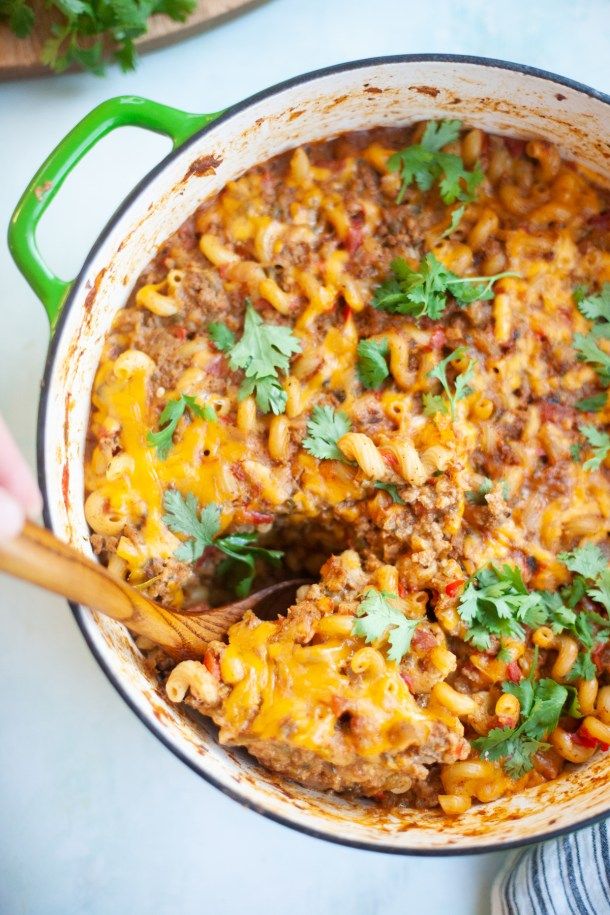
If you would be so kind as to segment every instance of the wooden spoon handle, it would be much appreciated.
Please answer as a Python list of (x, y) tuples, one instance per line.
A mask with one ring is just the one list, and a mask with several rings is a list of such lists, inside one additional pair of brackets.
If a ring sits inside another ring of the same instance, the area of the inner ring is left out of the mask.
[(147, 637), (178, 659), (200, 657), (205, 650), (206, 640), (202, 637), (197, 619), (175, 615), (149, 600), (124, 581), (116, 578), (104, 567), (90, 560), (73, 548), (57, 539), (51, 532), (27, 521), (20, 536), (0, 544), (0, 570), (95, 609), (121, 622), (133, 632)]

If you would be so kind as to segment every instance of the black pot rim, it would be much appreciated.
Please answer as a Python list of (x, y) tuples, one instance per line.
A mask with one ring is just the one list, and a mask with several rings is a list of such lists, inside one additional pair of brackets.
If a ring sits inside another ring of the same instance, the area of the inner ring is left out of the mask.
[[(427, 53), (385, 56), (357, 60), (314, 70), (283, 81), (257, 93), (232, 106), (211, 123), (191, 136), (187, 141), (160, 161), (129, 193), (105, 225), (87, 255), (65, 301), (49, 347), (41, 388), (37, 425), (37, 467), (39, 484), (44, 500), (43, 518), (46, 526), (51, 528), (44, 459), (45, 431), (49, 402), (49, 385), (67, 318), (77, 299), (80, 288), (96, 255), (117, 223), (145, 187), (175, 158), (209, 132), (258, 102), (290, 88), (326, 76), (380, 65), (427, 62), (469, 64), (522, 74), (549, 81), (600, 101), (610, 106), (610, 96), (579, 82), (535, 67), (496, 59), (465, 55)], [(100, 653), (88, 630), (84, 610), (79, 604), (68, 601), (70, 608), (85, 640), (97, 662), (114, 688), (142, 723), (161, 743), (194, 772), (227, 796), (268, 819), (307, 835), (339, 845), (375, 852), (414, 857), (436, 857), (463, 856), (510, 850), (562, 836), (603, 820), (610, 811), (610, 801), (608, 811), (580, 820), (572, 825), (546, 831), (529, 838), (487, 844), (471, 848), (450, 847), (441, 849), (398, 848), (389, 844), (352, 840), (302, 825), (253, 802), (195, 765), (163, 732), (155, 721), (145, 716)]]

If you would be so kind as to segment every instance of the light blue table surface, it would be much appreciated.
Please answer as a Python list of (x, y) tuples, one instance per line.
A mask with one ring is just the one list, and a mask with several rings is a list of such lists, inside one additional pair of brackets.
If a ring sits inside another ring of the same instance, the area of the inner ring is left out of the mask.
[[(305, 837), (248, 812), (203, 782), (166, 751), (123, 704), (94, 662), (63, 601), (4, 579), (0, 585), (1, 642), (0, 657), (0, 914), (5, 915), (162, 915), (180, 913), (324, 915), (381, 913), (427, 915), (477, 915), (488, 912), (490, 883), (505, 856), (498, 854), (456, 859), (408, 859), (348, 849)], [(134, 74), (123, 75), (113, 68), (105, 80), (80, 75), (0, 85), (0, 226), (6, 226), (17, 197), (43, 158), (80, 117), (103, 99), (123, 92), (140, 94), (193, 111), (213, 111), (297, 73), (349, 59), (406, 52), (450, 52), (483, 55), (532, 64), (610, 91), (610, 0), (429, 0), (419, 3), (397, 0), (272, 0), (260, 8), (182, 44), (145, 56)], [(60, 274), (73, 275), (107, 217), (122, 197), (168, 148), (164, 139), (126, 129), (105, 141), (73, 175), (41, 226), (40, 239), (44, 254)], [(36, 406), (49, 332), (42, 309), (0, 245), (2, 332), (0, 339), (0, 408), (33, 463)]]

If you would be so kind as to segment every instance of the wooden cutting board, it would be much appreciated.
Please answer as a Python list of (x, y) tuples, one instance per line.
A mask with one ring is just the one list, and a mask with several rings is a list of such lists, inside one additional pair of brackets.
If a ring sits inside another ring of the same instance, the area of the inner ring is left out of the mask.
[[(265, 0), (199, 0), (196, 9), (185, 23), (177, 23), (165, 16), (155, 16), (151, 18), (148, 33), (135, 42), (140, 52), (158, 48), (190, 36), (260, 3)], [(40, 53), (54, 18), (41, 2), (37, 7), (35, 27), (29, 37), (22, 39), (17, 38), (4, 23), (0, 23), (0, 80), (16, 79), (51, 74), (51, 71), (40, 62)]]

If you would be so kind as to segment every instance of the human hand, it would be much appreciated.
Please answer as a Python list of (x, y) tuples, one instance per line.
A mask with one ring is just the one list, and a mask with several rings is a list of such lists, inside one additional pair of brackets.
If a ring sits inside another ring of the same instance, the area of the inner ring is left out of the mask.
[(0, 418), (0, 540), (10, 539), (21, 532), (26, 516), (36, 516), (42, 509), (42, 499), (34, 478), (1, 416)]

